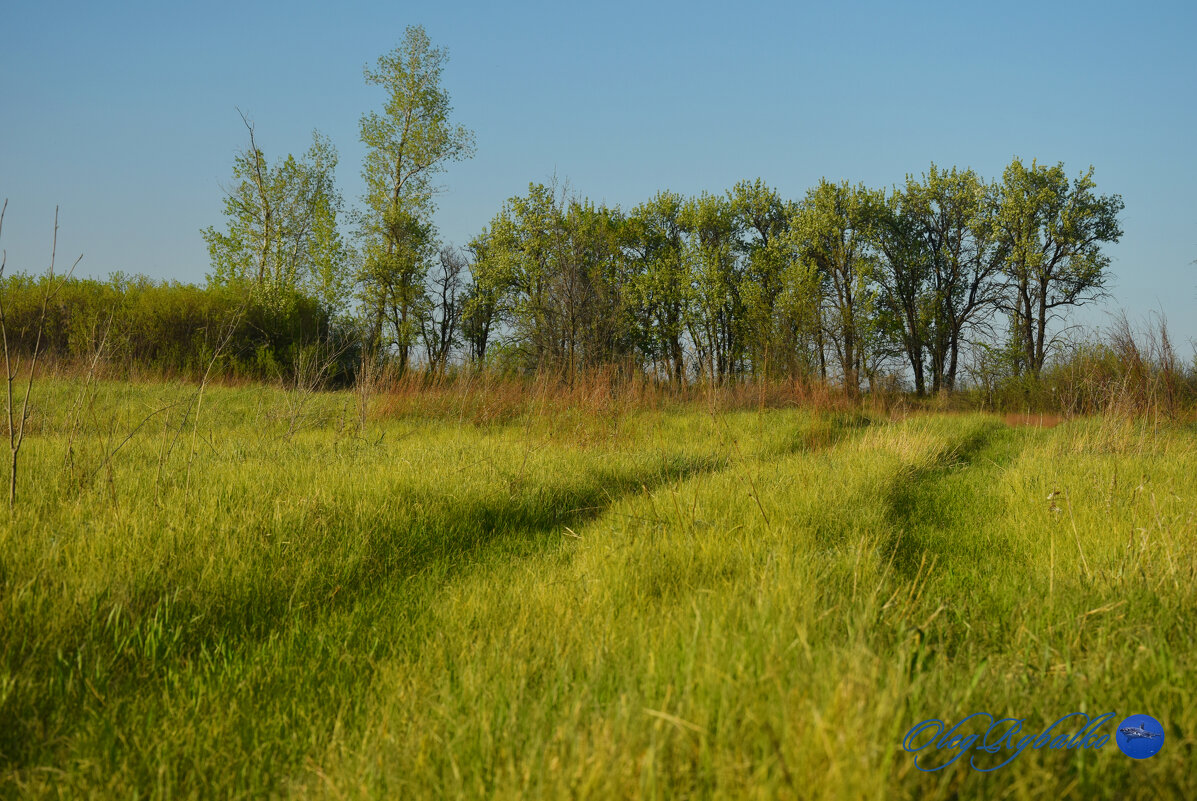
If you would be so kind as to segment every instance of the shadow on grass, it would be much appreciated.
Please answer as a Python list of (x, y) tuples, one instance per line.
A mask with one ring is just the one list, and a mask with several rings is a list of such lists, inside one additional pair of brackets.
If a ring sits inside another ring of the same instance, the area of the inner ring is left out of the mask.
[[(453, 496), (451, 487), (406, 498), (401, 521), (378, 519), (368, 531), (342, 529), (329, 532), (330, 547), (311, 555), (326, 567), (306, 582), (294, 564), (273, 564), (267, 556), (253, 573), (263, 579), (229, 588), (202, 586), (200, 576), (158, 574), (119, 605), (111, 597), (95, 597), (79, 612), (76, 624), (53, 642), (39, 636), (35, 618), (9, 620), (4, 665), (19, 684), (0, 704), (0, 774), (58, 760), (52, 756), (67, 744), (80, 721), (109, 715), (135, 697), (156, 695), (167, 684), (197, 687), (254, 660), (256, 649), (270, 647), (305, 628), (333, 627), (358, 605), (393, 606), (387, 628), (417, 625), (437, 588), (499, 552), (506, 559), (531, 557), (563, 545), (562, 527), (582, 525), (625, 496), (724, 468), (725, 458), (679, 458), (635, 469), (602, 468), (566, 476), (549, 485), (512, 484), (507, 490), (470, 497)], [(363, 696), (377, 660), (404, 648), (416, 648), (426, 633), (414, 630), (392, 642), (379, 642), (374, 631), (336, 631), (345, 653), (329, 655), (321, 649), (296, 654), (289, 671), (292, 697), (304, 693), (305, 672), (319, 672), (320, 681), (337, 686), (342, 696)], [(307, 715), (344, 714), (345, 710), (325, 709), (314, 698)], [(342, 537), (358, 547), (336, 547)]]
[(860, 435), (873, 421), (862, 413), (848, 412), (817, 413), (808, 426), (801, 428), (785, 440), (779, 450), (771, 451), (769, 455), (776, 457), (788, 456), (800, 453), (811, 453), (829, 450), (850, 438)]
[[(452, 486), (405, 496), (400, 513), (382, 513), (362, 527), (333, 526), (306, 556), (321, 566), (314, 572), (267, 550), (249, 557), (259, 562), (243, 573), (261, 580), (206, 585), (200, 576), (183, 571), (148, 573), (145, 584), (120, 600), (102, 595), (75, 609), (76, 622), (53, 642), (39, 636), (36, 615), (10, 621), (4, 665), (21, 685), (0, 704), (0, 793), (13, 786), (11, 777), (38, 767), (97, 760), (101, 772), (116, 759), (140, 759), (138, 773), (151, 788), (156, 769), (150, 750), (130, 756), (126, 737), (145, 740), (163, 734), (171, 709), (155, 707), (154, 698), (171, 697), (184, 706), (215, 694), (229, 697), (228, 712), (249, 729), (284, 727), (269, 746), (260, 743), (252, 759), (267, 761), (276, 776), (294, 768), (313, 744), (286, 731), (288, 725), (326, 730), (353, 726), (379, 661), (398, 655), (415, 659), (429, 636), (428, 611), (444, 585), (494, 558), (510, 560), (554, 553), (569, 541), (561, 531), (593, 520), (622, 498), (728, 468), (728, 457), (713, 455), (669, 460), (631, 468), (600, 467), (536, 485), (516, 480), (471, 495), (457, 496)], [(765, 459), (830, 448), (865, 428), (868, 418), (833, 414), (795, 432), (778, 454), (769, 449)], [(172, 770), (202, 784), (204, 768), (179, 756)], [(280, 657), (288, 667), (282, 672), (275, 666)]]

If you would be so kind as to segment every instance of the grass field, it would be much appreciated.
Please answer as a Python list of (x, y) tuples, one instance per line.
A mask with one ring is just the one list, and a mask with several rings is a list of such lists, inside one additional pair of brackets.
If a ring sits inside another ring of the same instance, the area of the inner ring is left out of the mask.
[[(0, 794), (23, 797), (206, 798), (968, 798), (1197, 797), (1197, 427), (1088, 418), (1049, 428), (1012, 427), (988, 415), (879, 415), (787, 410), (721, 412), (701, 406), (597, 411), (529, 402), (525, 412), (479, 423), (477, 414), (372, 414), (362, 427), (354, 394), (300, 396), (269, 388), (207, 388), (200, 405), (193, 386), (47, 381), (37, 387), (14, 512), (0, 514)], [(1158, 755), (1138, 763), (1109, 743), (1099, 750), (1029, 750), (991, 774), (957, 763), (939, 772), (921, 772), (901, 745), (908, 729), (929, 717), (954, 722), (975, 711), (1025, 719), (1024, 734), (1076, 711), (1122, 718), (1145, 711), (1163, 722), (1167, 741)]]

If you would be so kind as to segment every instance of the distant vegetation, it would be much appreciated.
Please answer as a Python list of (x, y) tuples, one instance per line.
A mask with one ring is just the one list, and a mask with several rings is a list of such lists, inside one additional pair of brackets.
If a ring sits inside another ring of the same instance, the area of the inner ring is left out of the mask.
[[(578, 368), (566, 375), (550, 370), (523, 370), (512, 364), (520, 352), (501, 339), (487, 360), (454, 361), (438, 350), (445, 363), (435, 370), (427, 360), (401, 373), (391, 359), (370, 360), (358, 321), (336, 313), (302, 291), (266, 297), (249, 283), (214, 284), (206, 287), (117, 275), (107, 281), (74, 278), (65, 280), (19, 274), (0, 279), (9, 347), (17, 354), (30, 354), (38, 338), (41, 303), (55, 285), (39, 347), (43, 368), (59, 375), (88, 374), (98, 378), (263, 381), (290, 387), (333, 388), (365, 381), (370, 392), (421, 393), (469, 406), (481, 386), (507, 394), (528, 392), (582, 400), (594, 393), (658, 401), (708, 398), (713, 390), (724, 401), (740, 406), (851, 405), (853, 395), (834, 377), (823, 378), (817, 370), (793, 375), (743, 375), (712, 383), (698, 380), (687, 371), (680, 382), (622, 360)], [(1074, 336), (1036, 375), (1017, 371), (1007, 351), (981, 347), (972, 352), (966, 380), (950, 395), (938, 394), (932, 404), (939, 408), (1061, 412), (1066, 414), (1115, 413), (1177, 417), (1197, 403), (1197, 369), (1178, 355), (1163, 321), (1137, 326), (1120, 316), (1102, 331)], [(891, 375), (886, 382), (874, 376), (865, 395), (873, 407), (887, 408), (914, 395), (902, 379)]]
[[(248, 146), (235, 158), (222, 223), (202, 230), (212, 262), (206, 288), (117, 276), (108, 282), (72, 281), (55, 300), (45, 345), (59, 363), (94, 363), (97, 350), (126, 373), (197, 374), (288, 380), (315, 358), (329, 383), (480, 371), (551, 378), (568, 385), (601, 371), (673, 386), (785, 382), (826, 383), (848, 395), (904, 390), (920, 396), (967, 388), (984, 404), (1081, 410), (1108, 407), (1117, 381), (1146, 379), (1166, 387), (1151, 397), (1181, 404), (1192, 394), (1193, 366), (1178, 358), (1160, 324), (1150, 346), (1123, 324), (1102, 335), (1080, 335), (1065, 324), (1070, 310), (1105, 297), (1110, 277), (1107, 246), (1121, 239), (1121, 198), (1098, 192), (1092, 167), (1070, 178), (1064, 167), (1014, 159), (997, 181), (968, 170), (935, 166), (889, 189), (824, 180), (797, 199), (783, 198), (763, 180), (742, 181), (725, 193), (686, 197), (665, 190), (628, 210), (597, 204), (556, 184), (530, 184), (527, 194), (511, 198), (464, 248), (442, 243), (433, 223), (439, 176), (448, 164), (474, 154), (474, 134), (455, 122), (441, 75), (448, 55), (412, 26), (400, 46), (366, 70), (367, 82), (383, 90), (383, 107), (360, 118), (367, 193), (349, 210), (336, 182), (337, 148), (317, 132), (305, 154), (270, 161), (247, 115)], [(44, 282), (19, 274), (4, 281), (18, 350), (29, 350)], [(230, 325), (234, 331), (223, 349), (217, 346)]]
[[(60, 281), (18, 273), (0, 283), (5, 300), (9, 345), (19, 352), (30, 353), (37, 339), (41, 301), (54, 284), (60, 284), (49, 306), (40, 348), (51, 366), (76, 371), (95, 367), (105, 377), (160, 377), (201, 378), (228, 335), (219, 357), (221, 377), (267, 380), (290, 379), (305, 354), (322, 348), (342, 334), (327, 311), (315, 298), (296, 292), (270, 303), (249, 284), (219, 284), (206, 287), (117, 275), (107, 281), (80, 279)], [(332, 382), (351, 366), (347, 363), (327, 375)]]

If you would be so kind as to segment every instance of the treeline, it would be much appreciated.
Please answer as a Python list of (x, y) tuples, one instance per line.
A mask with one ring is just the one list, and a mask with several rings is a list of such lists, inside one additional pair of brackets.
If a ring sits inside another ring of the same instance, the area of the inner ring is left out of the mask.
[[(315, 349), (326, 355), (327, 374), (346, 382), (363, 368), (439, 376), (463, 366), (565, 381), (602, 369), (673, 386), (801, 380), (840, 385), (847, 393), (907, 387), (920, 395), (959, 388), (1036, 384), (1060, 344), (1061, 320), (1075, 307), (1103, 296), (1110, 274), (1106, 246), (1120, 240), (1121, 198), (1097, 192), (1092, 168), (1070, 177), (1063, 166), (1013, 160), (996, 181), (968, 169), (936, 167), (889, 189), (823, 180), (799, 198), (785, 198), (761, 179), (741, 182), (725, 192), (687, 197), (666, 190), (625, 211), (540, 183), (506, 202), (487, 226), (462, 249), (441, 243), (433, 222), (438, 176), (449, 162), (473, 155), (473, 133), (450, 120), (451, 106), (440, 79), (447, 54), (413, 26), (395, 50), (379, 58), (365, 79), (385, 92), (385, 103), (360, 119), (366, 189), (360, 206), (347, 212), (335, 176), (337, 149), (317, 132), (304, 155), (268, 161), (247, 116), (248, 146), (235, 157), (221, 225), (202, 229), (212, 262), (207, 288), (117, 277), (111, 282), (71, 281), (54, 298), (44, 344), (52, 355), (79, 362), (102, 342), (127, 365), (187, 374), (217, 363), (234, 374), (284, 378)], [(31, 348), (32, 315), (49, 285), (18, 275), (2, 285), (16, 348)]]
[[(918, 394), (957, 387), (968, 348), (999, 354), (1013, 374), (1039, 375), (1052, 349), (1053, 323), (1068, 309), (1102, 294), (1110, 262), (1101, 247), (1120, 238), (1120, 198), (1097, 194), (1091, 171), (1070, 180), (1061, 166), (1026, 165), (1015, 159), (998, 182), (987, 182), (971, 170), (936, 168), (891, 190), (822, 181), (799, 200), (786, 200), (760, 180), (742, 182), (724, 194), (688, 198), (665, 191), (627, 212), (565, 195), (543, 185), (533, 185), (526, 196), (512, 198), (470, 247), (472, 282), (452, 304), (438, 303), (444, 292), (431, 292), (430, 313), (440, 321), (460, 308), (462, 344), (468, 357), (569, 376), (610, 362), (622, 363), (676, 382), (812, 376), (840, 381), (851, 393), (904, 373)], [(438, 289), (445, 270), (431, 271)]]
[[(347, 381), (362, 353), (403, 373), (412, 368), (437, 373), (466, 363), (502, 371), (572, 378), (610, 364), (670, 383), (727, 383), (743, 379), (816, 378), (841, 384), (851, 393), (903, 379), (918, 395), (959, 386), (966, 358), (989, 375), (1039, 376), (1053, 347), (1054, 323), (1064, 312), (1102, 294), (1110, 263), (1101, 246), (1119, 239), (1120, 198), (1096, 193), (1091, 171), (1069, 180), (1062, 166), (1026, 165), (1015, 159), (999, 181), (986, 181), (971, 170), (936, 168), (891, 190), (822, 181), (799, 200), (785, 199), (761, 180), (740, 182), (726, 193), (684, 197), (666, 190), (626, 212), (540, 184), (509, 200), (468, 249), (432, 249), (427, 228), (409, 232), (407, 242), (423, 239), (423, 252), (404, 254), (409, 268), (386, 271), (343, 244), (331, 209), (314, 224), (295, 223), (317, 203), (280, 193), (268, 247), (246, 248), (250, 234), (206, 232), (215, 265), (207, 287), (115, 276), (109, 281), (71, 280), (57, 291), (49, 310), (42, 348), (53, 357), (82, 362), (103, 342), (110, 363), (183, 375), (205, 370), (226, 337), (220, 368), (229, 374), (268, 378), (288, 375), (304, 347), (338, 352), (333, 374)], [(3, 281), (10, 345), (31, 349), (47, 279), (18, 274)], [(263, 174), (276, 189), (289, 183), (272, 172), (298, 170), (290, 159)], [(312, 181), (325, 199), (337, 197), (330, 184)], [(240, 160), (237, 174), (254, 174), (251, 162)], [(241, 201), (253, 195), (247, 179)]]
[[(761, 180), (741, 182), (726, 193), (684, 197), (666, 190), (629, 210), (599, 204), (539, 183), (506, 202), (490, 224), (462, 250), (441, 245), (433, 221), (436, 176), (448, 163), (473, 154), (473, 134), (450, 120), (451, 105), (440, 79), (447, 55), (414, 26), (396, 50), (381, 57), (365, 78), (386, 92), (382, 110), (360, 118), (367, 191), (360, 207), (346, 216), (333, 173), (338, 160), (332, 144), (317, 134), (305, 156), (268, 163), (247, 120), (249, 147), (236, 158), (223, 229), (205, 228), (215, 283), (248, 282), (264, 295), (300, 292), (318, 299), (329, 315), (356, 318), (365, 357), (403, 374), (414, 368), (438, 374), (459, 363), (572, 379), (606, 365), (675, 384), (804, 377), (840, 383), (850, 394), (902, 379), (919, 395), (959, 386), (968, 360), (999, 367), (1014, 376), (1039, 376), (1052, 351), (1060, 317), (1104, 292), (1110, 262), (1102, 247), (1120, 239), (1121, 198), (1097, 193), (1092, 169), (1071, 178), (1062, 167), (1012, 161), (999, 180), (988, 181), (969, 169), (935, 167), (890, 190), (824, 180), (797, 199), (784, 198)], [(353, 232), (340, 233), (345, 216), (354, 222)]]

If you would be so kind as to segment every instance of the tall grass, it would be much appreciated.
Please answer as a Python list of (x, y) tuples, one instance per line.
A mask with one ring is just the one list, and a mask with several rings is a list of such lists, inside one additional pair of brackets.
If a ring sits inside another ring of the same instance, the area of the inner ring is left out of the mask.
[(1132, 323), (1124, 312), (1113, 315), (1110, 324), (1096, 330), (1076, 332), (1058, 350), (1040, 376), (1014, 373), (1001, 358), (981, 359), (982, 365), (974, 370), (974, 383), (961, 398), (975, 407), (1011, 413), (1047, 413), (1071, 416), (1110, 415), (1170, 420), (1191, 416), (1197, 408), (1197, 360), (1185, 365), (1177, 353), (1165, 319), (1156, 315), (1141, 323)]
[(378, 397), (377, 413), (383, 417), (423, 417), (483, 423), (508, 422), (528, 414), (567, 413), (606, 417), (644, 411), (700, 409), (708, 413), (791, 408), (843, 414), (858, 413), (884, 414), (909, 407), (900, 394), (879, 392), (853, 399), (832, 383), (816, 379), (744, 381), (724, 384), (671, 384), (611, 367), (584, 372), (567, 380), (551, 375), (512, 375), (485, 369), (460, 369), (435, 376), (413, 371), (401, 376), (384, 372), (373, 388)]
[[(185, 385), (55, 381), (38, 387), (19, 506), (0, 526), (0, 793), (32, 797), (496, 797), (1021, 798), (1197, 796), (1192, 760), (1197, 709), (1185, 688), (1196, 686), (1197, 429), (1107, 416), (1047, 428), (1005, 426), (997, 417), (769, 406), (746, 393), (651, 400), (599, 382), (530, 393), (515, 385), (396, 387), (368, 396), (364, 426), (352, 392), (312, 395), (295, 425), (293, 391), (257, 386), (210, 388), (198, 421)], [(1138, 764), (1115, 751), (1030, 751), (991, 775), (961, 766), (923, 774), (900, 746), (905, 731), (926, 717), (956, 720), (973, 711), (1025, 718), (1036, 728), (1074, 711), (1154, 714), (1168, 735), (1160, 755)]]
[(1157, 318), (1136, 330), (1124, 313), (1115, 317), (1103, 340), (1079, 344), (1050, 377), (1058, 384), (1061, 408), (1073, 414), (1124, 414), (1173, 419), (1192, 407), (1197, 399), (1197, 374), (1187, 370), (1176, 354), (1165, 320)]

